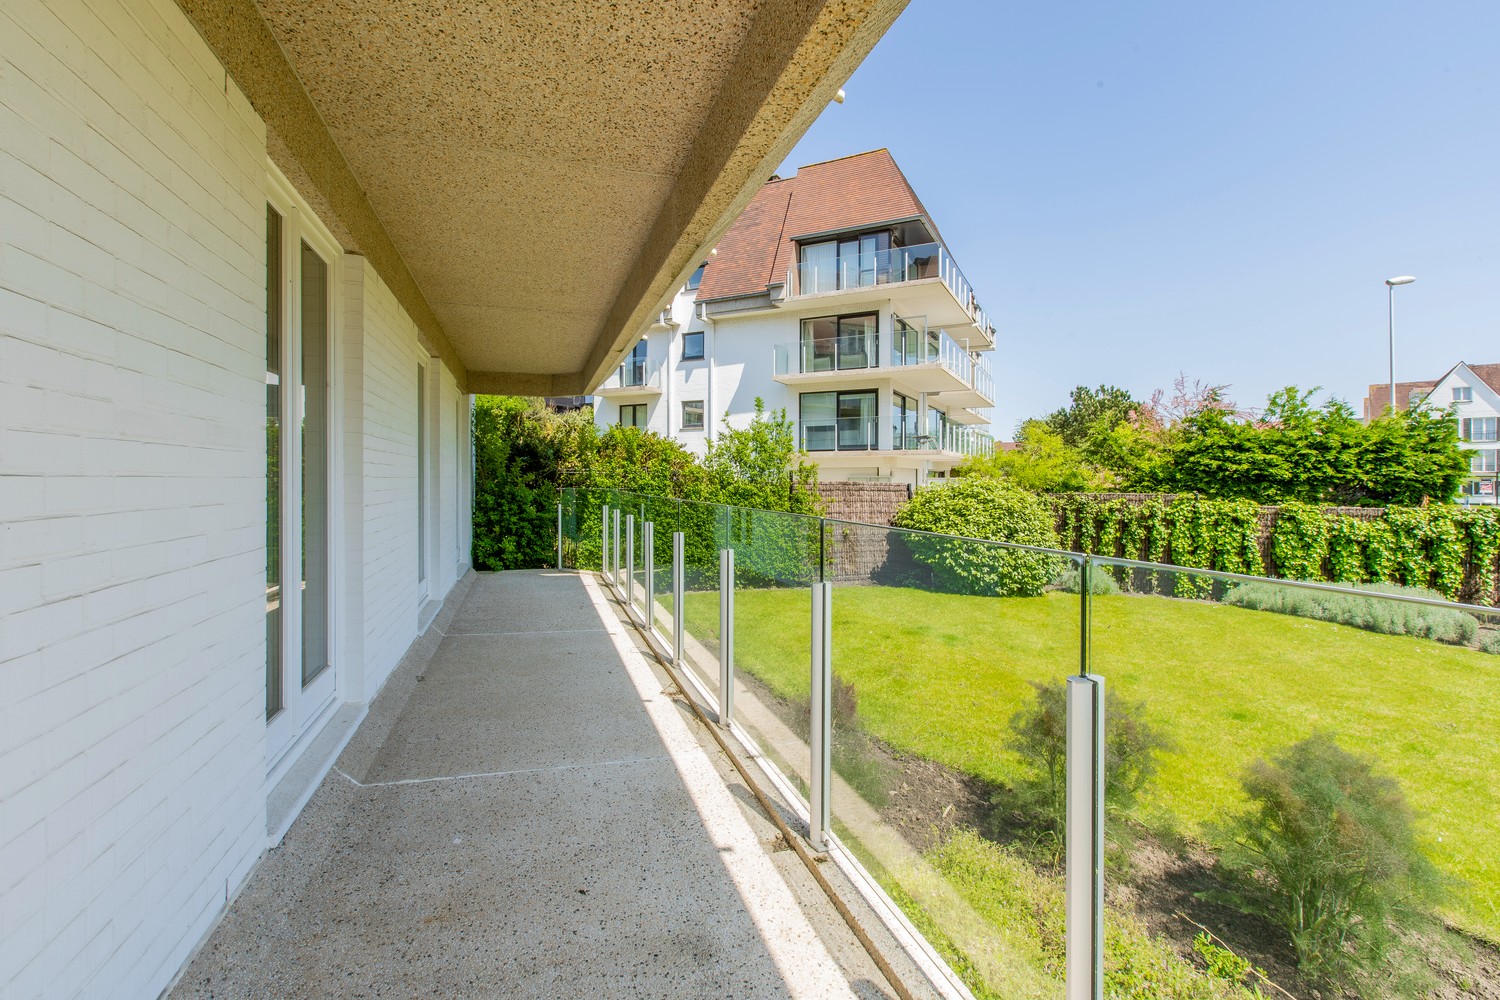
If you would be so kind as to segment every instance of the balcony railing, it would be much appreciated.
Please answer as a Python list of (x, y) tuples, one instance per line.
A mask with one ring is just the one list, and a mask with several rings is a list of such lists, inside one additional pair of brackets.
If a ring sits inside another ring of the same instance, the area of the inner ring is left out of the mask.
[(949, 424), (939, 434), (908, 436), (906, 443), (908, 450), (927, 450), (954, 453), (969, 457), (986, 457), (993, 452), (994, 442), (992, 434), (967, 426)]
[(897, 317), (892, 356), (893, 365), (908, 366), (924, 364), (939, 364), (951, 372), (986, 400), (994, 401), (994, 381), (988, 364), (966, 348), (944, 330), (936, 328), (924, 328), (915, 323)]
[(879, 337), (875, 334), (861, 334), (854, 336), (814, 339), (776, 345), (774, 369), (776, 375), (801, 374), (865, 369), (878, 367), (880, 363)]
[(942, 280), (973, 322), (993, 340), (993, 327), (977, 300), (973, 288), (944, 246), (936, 242), (860, 253), (825, 264), (801, 261), (789, 269), (786, 292), (790, 296), (807, 295), (935, 278)]
[(798, 424), (798, 442), (801, 449), (810, 452), (837, 451), (869, 451), (878, 449), (878, 420), (863, 417), (847, 418), (829, 418), (801, 419)]
[(649, 358), (638, 358), (630, 357), (623, 362), (614, 374), (599, 387), (599, 392), (639, 390), (646, 391), (654, 390), (660, 391), (662, 382), (662, 371), (660, 363)]
[[(1106, 844), (1125, 861), (1148, 856), (1188, 871), (1205, 896), (1277, 890), (1287, 906), (1327, 887), (1360, 884), (1373, 873), (1418, 871), (1446, 888), (1428, 930), (1467, 955), (1500, 938), (1500, 783), (1500, 742), (1490, 706), (1500, 702), (1500, 674), (1488, 649), (1500, 624), (1500, 610), (1342, 584), (1303, 583), (1135, 560), (1156, 543), (1113, 539), (1105, 556), (621, 492), (563, 490), (557, 564), (595, 573), (618, 592), (686, 697), (709, 709), (746, 754), (778, 772), (814, 850), (827, 851), (830, 864), (881, 887), (922, 929), (939, 935), (957, 975), (982, 996), (1097, 996), (1102, 991), (1104, 934), (1121, 953), (1146, 954), (1173, 995), (1228, 996), (1224, 983), (1187, 958), (1198, 927), (1174, 917), (1180, 902), (1136, 902), (1159, 920), (1105, 919), (1105, 888), (1123, 889), (1139, 878), (1137, 865), (1104, 863)], [(1265, 940), (1263, 920), (1227, 906), (1215, 909), (1213, 931), (1229, 942)], [(1369, 918), (1341, 910), (1321, 932), (1335, 950)], [(1272, 974), (1303, 996), (1289, 943)], [(1373, 928), (1427, 946), (1397, 924)], [(1116, 746), (1140, 755), (1113, 771)], [(1040, 845), (1062, 865), (1036, 864)], [(943, 795), (910, 794), (942, 780)], [(1245, 851), (1258, 838), (1275, 850)]]

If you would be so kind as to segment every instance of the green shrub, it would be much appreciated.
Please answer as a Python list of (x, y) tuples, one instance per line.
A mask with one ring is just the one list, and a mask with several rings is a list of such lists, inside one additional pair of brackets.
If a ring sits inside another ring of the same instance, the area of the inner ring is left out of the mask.
[(932, 486), (922, 489), (896, 513), (895, 526), (939, 535), (907, 534), (903, 537), (914, 558), (932, 571), (936, 585), (951, 592), (991, 596), (1037, 596), (1058, 574), (1064, 562), (1056, 556), (973, 542), (973, 538), (1054, 548), (1058, 545), (1052, 510), (1043, 499), (1000, 480), (987, 478), (963, 478), (943, 486)]
[[(1119, 595), (1121, 589), (1110, 569), (1096, 566), (1090, 570), (1089, 593), (1096, 596)], [(1067, 593), (1076, 594), (1081, 593), (1081, 570), (1070, 563), (1068, 568), (1054, 581), (1054, 587)]]
[[(1016, 712), (1009, 721), (1007, 747), (1021, 758), (1023, 773), (1013, 785), (1017, 804), (1061, 839), (1066, 816), (1066, 739), (1067, 681), (1059, 680), (1050, 682), (1031, 682), (1035, 693), (1034, 702)], [(1170, 749), (1170, 742), (1145, 720), (1144, 703), (1124, 700), (1113, 687), (1107, 686), (1105, 702), (1106, 734), (1105, 759), (1107, 806), (1118, 811), (1128, 810), (1157, 771), (1157, 754)]]
[(1232, 887), (1226, 899), (1244, 911), (1263, 917), (1289, 934), (1301, 969), (1310, 974), (1353, 985), (1374, 971), (1391, 950), (1395, 925), (1425, 917), (1440, 896), (1440, 878), (1419, 847), (1411, 811), (1396, 780), (1377, 773), (1369, 760), (1342, 750), (1330, 734), (1318, 732), (1270, 759), (1252, 763), (1241, 780), (1251, 807), (1229, 825), (1221, 862)]
[(1484, 652), (1489, 654), (1500, 655), (1500, 632), (1494, 632), (1480, 641), (1479, 645), (1479, 649)]
[[(1478, 620), (1466, 612), (1374, 597), (1362, 597), (1267, 583), (1247, 583), (1232, 587), (1223, 598), (1226, 603), (1245, 608), (1339, 623), (1384, 634), (1416, 636), (1456, 645), (1471, 644), (1477, 634)], [(1403, 594), (1439, 600), (1445, 599), (1435, 591), (1389, 584), (1350, 585), (1355, 589), (1376, 594)]]

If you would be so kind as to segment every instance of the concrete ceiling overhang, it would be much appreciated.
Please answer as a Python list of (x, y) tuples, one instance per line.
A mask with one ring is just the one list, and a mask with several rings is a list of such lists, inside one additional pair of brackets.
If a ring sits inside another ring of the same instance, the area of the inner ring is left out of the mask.
[(469, 391), (559, 395), (590, 392), (650, 322), (897, 16), (907, 0), (520, 0), (510, 3), (426, 0), (179, 0), (268, 126), (270, 155), (328, 222), (348, 250), (365, 254), (416, 322), (426, 346), (453, 367)]

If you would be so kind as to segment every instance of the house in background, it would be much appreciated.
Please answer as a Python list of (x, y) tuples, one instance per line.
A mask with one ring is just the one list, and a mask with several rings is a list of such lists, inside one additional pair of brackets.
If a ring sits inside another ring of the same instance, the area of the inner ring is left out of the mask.
[[(1395, 387), (1398, 406), (1402, 411), (1414, 405), (1451, 413), (1458, 425), (1460, 445), (1470, 454), (1470, 474), (1461, 487), (1460, 502), (1477, 504), (1495, 504), (1500, 493), (1500, 396), (1500, 364), (1469, 365), (1461, 361), (1437, 380), (1397, 383)], [(1385, 412), (1390, 395), (1390, 385), (1371, 385), (1365, 404), (1365, 420)]]
[(596, 389), (596, 422), (649, 428), (701, 453), (719, 428), (747, 424), (759, 397), (771, 411), (784, 408), (797, 427), (798, 440), (828, 480), (879, 480), (917, 485), (945, 475), (967, 456), (991, 453), (989, 427), (995, 392), (987, 358), (996, 345), (994, 329), (928, 213), (887, 150), (881, 149), (803, 167), (791, 178), (774, 178), (763, 187), (666, 309), (656, 316), (619, 368)]
[(470, 568), (470, 393), (582, 395), (599, 382), (677, 289), (901, 10), (902, 0), (815, 0), (794, 5), (728, 0), (689, 20), (680, 5), (388, 2), (309, 5), (230, 0), (28, 0), (0, 5), (0, 781), (0, 997), (158, 997), (310, 795), (369, 704)]

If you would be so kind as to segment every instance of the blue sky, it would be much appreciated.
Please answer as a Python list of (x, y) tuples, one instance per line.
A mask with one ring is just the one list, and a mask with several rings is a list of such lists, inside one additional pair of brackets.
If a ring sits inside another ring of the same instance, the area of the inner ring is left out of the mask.
[(1412, 273), (1420, 280), (1396, 291), (1397, 380), (1436, 378), (1457, 361), (1500, 363), (1500, 3), (1414, 4), (996, 3), (914, 0), (847, 85), (847, 103), (828, 107), (781, 169), (883, 146), (890, 147), (997, 324), (995, 431), (1008, 439), (1017, 421), (1061, 406), (1074, 384), (1114, 383), (1144, 397), (1182, 372), (1205, 381), (1228, 384), (1240, 405), (1258, 405), (1279, 385), (1321, 386), (1359, 409), (1368, 384), (1386, 380), (1386, 277)]

